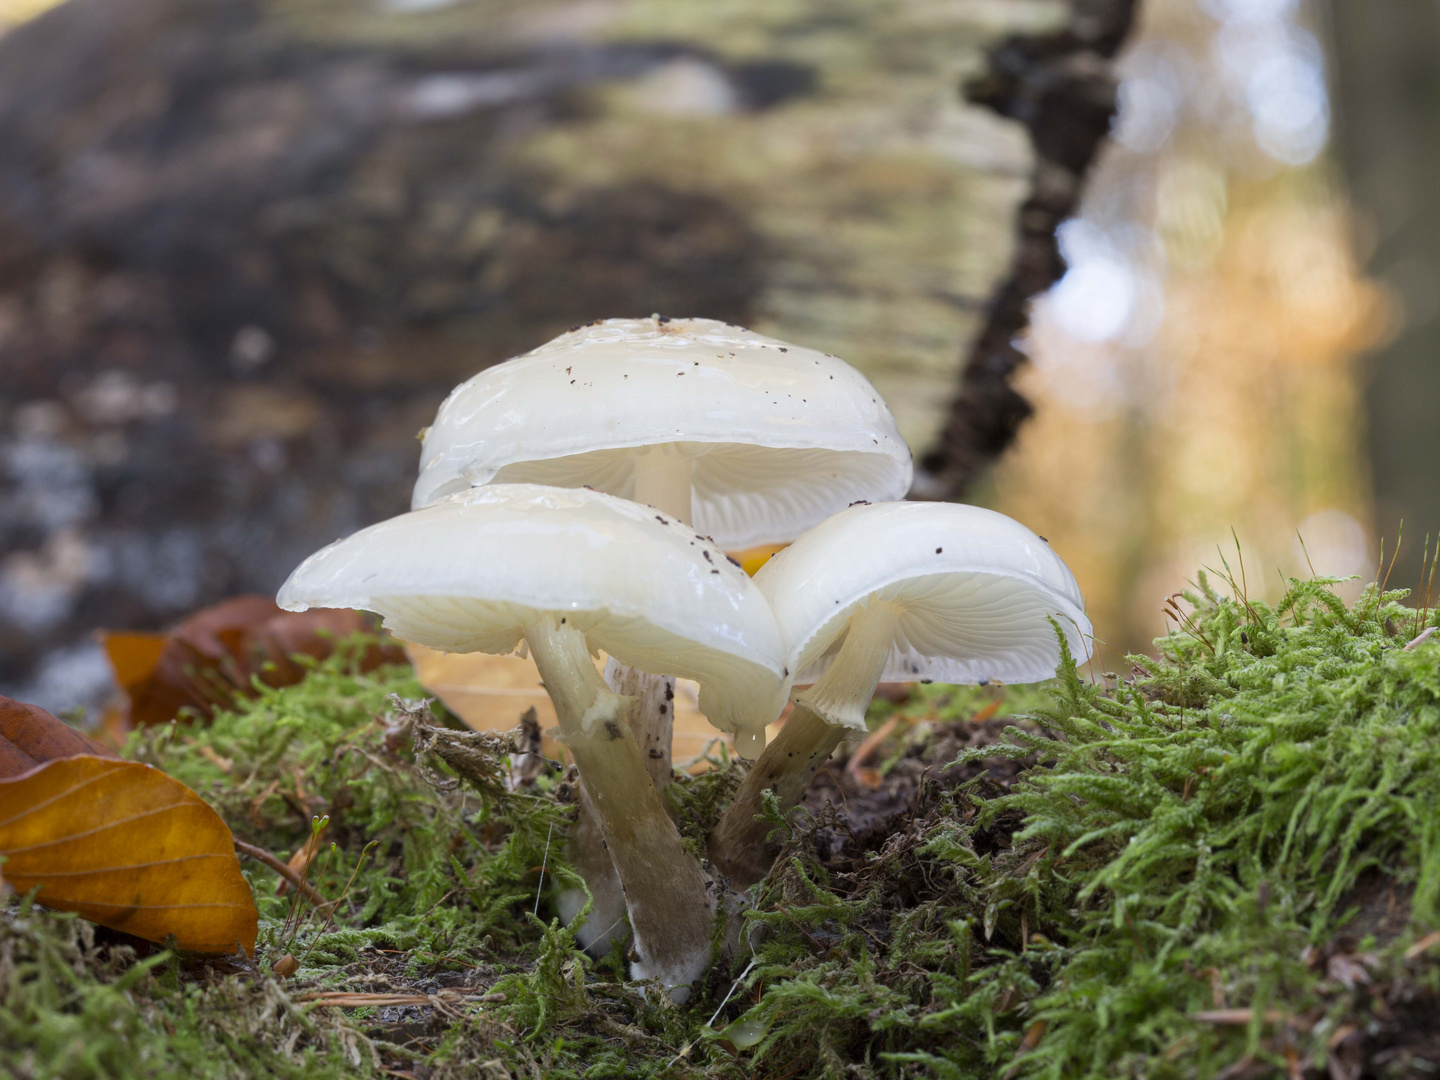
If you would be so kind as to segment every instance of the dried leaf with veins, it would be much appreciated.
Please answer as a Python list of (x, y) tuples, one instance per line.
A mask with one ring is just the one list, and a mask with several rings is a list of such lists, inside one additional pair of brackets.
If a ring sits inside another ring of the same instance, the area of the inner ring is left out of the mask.
[(150, 766), (93, 756), (78, 756), (48, 761), (21, 775), (0, 780), (0, 849), (6, 881), (22, 894), (38, 889), (36, 900), (51, 908), (76, 912), (97, 923), (158, 943), (173, 935), (178, 947), (201, 952), (254, 952), (258, 917), (249, 886), (241, 875), (231, 832), (215, 811), (187, 787)]

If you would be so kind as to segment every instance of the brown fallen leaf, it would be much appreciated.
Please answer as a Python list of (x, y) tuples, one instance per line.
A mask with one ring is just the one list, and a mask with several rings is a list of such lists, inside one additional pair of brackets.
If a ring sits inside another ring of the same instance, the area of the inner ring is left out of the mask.
[(184, 785), (148, 765), (88, 755), (51, 760), (21, 775), (0, 781), (0, 849), (7, 881), (22, 895), (38, 888), (37, 900), (49, 907), (76, 912), (97, 923), (159, 943), (173, 935), (179, 947), (201, 952), (232, 953), (238, 948), (253, 953), (259, 919), (249, 886), (241, 875), (230, 831), (215, 811)]
[[(301, 613), (284, 612), (268, 597), (251, 595), (233, 598), (194, 614), (166, 634), (102, 631), (101, 638), (124, 696), (124, 706), (107, 718), (106, 729), (114, 736), (134, 727), (170, 721), (188, 706), (204, 714), (250, 690), (253, 676), (270, 687), (288, 686), (302, 679), (305, 669), (292, 658), (299, 654), (322, 660), (332, 652), (337, 641), (374, 627), (365, 613), (336, 609), (317, 609)], [(405, 661), (399, 647), (371, 647), (360, 662), (363, 669)]]
[(41, 708), (0, 696), (0, 778), (20, 775), (51, 759), (87, 754), (114, 758), (115, 754), (111, 750), (82, 734)]

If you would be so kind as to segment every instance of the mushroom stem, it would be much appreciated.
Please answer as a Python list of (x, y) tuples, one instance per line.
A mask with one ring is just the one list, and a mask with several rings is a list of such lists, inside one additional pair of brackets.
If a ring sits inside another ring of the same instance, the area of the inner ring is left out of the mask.
[[(642, 672), (609, 658), (605, 670), (605, 682), (617, 694), (633, 697), (636, 703), (629, 716), (629, 724), (655, 788), (662, 791), (671, 780), (674, 679)], [(611, 941), (628, 933), (622, 919), (625, 909), (623, 889), (605, 851), (593, 842), (600, 829), (594, 818), (593, 800), (587, 796), (580, 801), (580, 817), (571, 836), (571, 862), (584, 878), (594, 900), (589, 920), (576, 933), (583, 946), (597, 954), (607, 949)], [(690, 526), (692, 509), (691, 493), (692, 459), (671, 443), (644, 447), (635, 457), (633, 501), (648, 505)], [(562, 893), (561, 908), (567, 919), (583, 906), (583, 899), (570, 893)]]
[(883, 673), (901, 611), (897, 605), (884, 601), (873, 601), (851, 616), (841, 647), (827, 670), (809, 689), (794, 696), (794, 708), (775, 739), (766, 747), (744, 778), (732, 802), (710, 836), (710, 858), (735, 890), (743, 890), (766, 875), (775, 857), (765, 841), (774, 825), (760, 817), (764, 790), (773, 790), (780, 812), (787, 814), (800, 802), (814, 778), (848, 730), (865, 731), (864, 714)]
[(584, 634), (547, 614), (526, 628), (525, 636), (544, 683), (555, 705), (562, 739), (574, 758), (600, 834), (620, 879), (634, 937), (635, 962), (631, 974), (638, 978), (658, 978), (669, 986), (687, 985), (705, 971), (710, 959), (713, 906), (703, 871), (685, 848), (646, 770), (645, 760), (627, 721), (635, 699), (612, 693), (595, 669)]
[[(604, 955), (613, 940), (627, 938), (625, 897), (612, 860), (602, 844), (600, 830), (587, 790), (582, 783), (578, 820), (571, 832), (569, 850), (571, 865), (580, 873), (590, 891), (593, 905), (586, 922), (575, 931), (581, 944), (595, 955)], [(632, 697), (637, 701), (629, 716), (630, 727), (656, 790), (663, 791), (671, 780), (674, 678), (646, 673), (623, 664), (612, 657), (607, 660), (603, 678), (610, 689), (618, 695)], [(585, 898), (579, 889), (564, 889), (556, 900), (563, 920), (568, 924), (584, 906)]]
[[(644, 753), (657, 789), (669, 783), (672, 766), (672, 744), (674, 680), (637, 671), (612, 660), (606, 667), (606, 682), (618, 693), (632, 694), (640, 700), (632, 719), (632, 727)], [(651, 506), (692, 528), (692, 496), (693, 458), (674, 443), (646, 446), (635, 456), (633, 501)]]
[(646, 767), (657, 790), (663, 790), (672, 779), (672, 747), (675, 682), (673, 677), (647, 673), (625, 665), (610, 656), (604, 671), (604, 681), (618, 695), (634, 697), (637, 703), (630, 716), (631, 729), (644, 756)]
[(632, 501), (652, 506), (688, 525), (692, 525), (692, 486), (693, 458), (674, 444), (658, 444), (644, 447), (634, 458), (634, 483)]

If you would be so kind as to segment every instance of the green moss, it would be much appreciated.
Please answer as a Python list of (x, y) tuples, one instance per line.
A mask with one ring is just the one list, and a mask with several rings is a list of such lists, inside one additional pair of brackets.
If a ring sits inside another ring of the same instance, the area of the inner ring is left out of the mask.
[(371, 1070), (377, 1057), (367, 1037), (342, 1017), (307, 1012), (292, 1002), (277, 984), (235, 974), (197, 977), (164, 950), (140, 961), (130, 946), (98, 943), (96, 929), (73, 915), (36, 912), (23, 902), (0, 919), (0, 1071), (19, 1078), (62, 1077), (68, 1080), (101, 1080), (277, 1077), (342, 1078)]
[[(1371, 981), (1406, 971), (1400, 949), (1412, 935), (1435, 928), (1440, 791), (1440, 647), (1403, 645), (1420, 624), (1398, 595), (1369, 593), (1350, 611), (1321, 582), (1296, 582), (1277, 608), (1221, 597), (1202, 578), (1190, 627), (1159, 642), (1164, 659), (1131, 658), (1141, 676), (1107, 691), (1081, 679), (1069, 658), (1049, 705), (1034, 714), (1038, 732), (1012, 728), (1005, 744), (969, 751), (960, 761), (1008, 755), (1037, 761), (1008, 794), (984, 800), (961, 790), (912, 842), (892, 844), (865, 875), (832, 884), (800, 855), (765, 888), (793, 899), (786, 919), (775, 901), (753, 918), (772, 930), (752, 979), (768, 987), (746, 1019), (770, 1031), (756, 1058), (775, 1069), (810, 1045), (821, 1049), (811, 1075), (897, 1075), (922, 1063), (938, 1076), (1017, 1075), (1079, 1077), (1212, 1075), (1245, 1056), (1281, 1069), (1290, 1055), (1321, 1068), (1338, 1021), (1318, 1022), (1350, 1007), (1316, 958), (1340, 946), (1376, 950)], [(1366, 872), (1380, 875), (1389, 896), (1409, 897), (1408, 931), (1391, 943), (1335, 943), (1356, 911), (1346, 900)], [(1221, 1007), (1252, 1009), (1255, 1020), (1234, 1025), (1200, 1015)]]
[[(305, 961), (292, 981), (99, 949), (76, 920), (14, 908), (0, 926), (0, 1060), (21, 1076), (357, 1075), (389, 1068), (418, 1076), (989, 1077), (1209, 1077), (1243, 1060), (1256, 1076), (1326, 1068), (1330, 1055), (1362, 1054), (1371, 1075), (1402, 1074), (1433, 1032), (1440, 978), (1428, 951), (1405, 952), (1440, 921), (1440, 638), (1405, 648), (1426, 620), (1374, 589), (1348, 609), (1323, 581), (1297, 582), (1275, 608), (1213, 591), (1201, 577), (1188, 627), (1160, 641), (1161, 658), (1133, 657), (1131, 675), (1089, 683), (1070, 662), (1048, 690), (923, 687), (901, 706), (876, 703), (872, 725), (898, 715), (897, 734), (873, 763), (884, 773), (916, 758), (934, 762), (909, 814), (860, 857), (834, 858), (823, 838), (846, 824), (834, 808), (796, 822), (775, 871), (755, 888), (743, 955), (712, 975), (687, 1009), (625, 979), (622, 957), (586, 958), (552, 917), (537, 867), (551, 884), (573, 880), (558, 840), (570, 812), (561, 778), (547, 775), (530, 794), (481, 794), (407, 749), (392, 696), (421, 696), (407, 669), (358, 674), (345, 653), (317, 666), (306, 682), (241, 704), (206, 728), (152, 732), (131, 747), (205, 794), (244, 839), (283, 854), (301, 845), (315, 815), (329, 815), (335, 849), (319, 887), (336, 896), (368, 844), (376, 844), (327, 932), (314, 917), (295, 930), (291, 899), (275, 897), (275, 875), (247, 864), (262, 911), (260, 973), (285, 949)], [(725, 764), (703, 778), (677, 780), (671, 795), (684, 834), (698, 845), (734, 787), (739, 766)], [(443, 988), (488, 998), (396, 1011), (298, 1006), (295, 995), (318, 988), (434, 994)], [(1000, 742), (972, 747), (946, 772), (953, 722), (989, 706), (1016, 717)], [(1000, 762), (1025, 763), (1007, 790)]]

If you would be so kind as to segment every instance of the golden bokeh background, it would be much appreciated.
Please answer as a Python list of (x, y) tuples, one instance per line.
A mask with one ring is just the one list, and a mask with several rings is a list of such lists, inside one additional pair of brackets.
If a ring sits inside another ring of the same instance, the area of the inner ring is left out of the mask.
[[(1116, 333), (1105, 333), (1105, 298), (1081, 286), (1068, 298), (1066, 281), (1036, 305), (1022, 386), (1038, 410), (995, 475), (988, 495), (995, 507), (1024, 521), (1051, 540), (1080, 580), (1102, 646), (1096, 663), (1116, 670), (1121, 652), (1140, 651), (1167, 629), (1160, 608), (1167, 595), (1186, 588), (1200, 566), (1220, 568), (1223, 557), (1239, 577), (1238, 542), (1252, 596), (1274, 597), (1285, 575), (1373, 576), (1378, 557), (1364, 444), (1363, 355), (1391, 333), (1399, 315), (1392, 300), (1358, 269), (1357, 224), (1320, 146), (1306, 159), (1287, 164), (1234, 133), (1235, 110), (1175, 107), (1157, 120), (1123, 92), (1119, 136), (1090, 182), (1086, 215), (1067, 239), (1072, 270), (1099, 264), (1099, 285), (1117, 261), (1131, 278), (1131, 308)], [(1223, 83), (1225, 21), (1191, 0), (1150, 0), (1123, 69), (1143, 86), (1172, 76), (1196, 96)], [(1287, 15), (1293, 32), (1304, 35), (1314, 12), (1300, 6)]]

